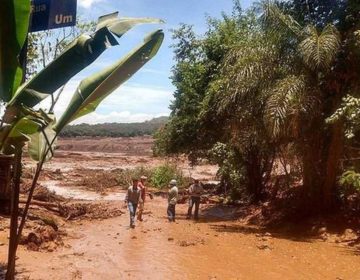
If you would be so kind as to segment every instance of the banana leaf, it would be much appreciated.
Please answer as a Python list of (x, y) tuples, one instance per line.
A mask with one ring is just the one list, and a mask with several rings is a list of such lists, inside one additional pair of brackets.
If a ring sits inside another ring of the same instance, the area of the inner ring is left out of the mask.
[(109, 67), (81, 81), (81, 82), (67, 108), (55, 126), (55, 130), (59, 133), (65, 125), (82, 116), (94, 111), (103, 99), (106, 97), (127, 80), (135, 73), (148, 61), (155, 56), (160, 47), (164, 37), (162, 30), (157, 30), (145, 38), (144, 42), (125, 57)]
[(83, 69), (93, 62), (108, 46), (119, 45), (113, 34), (119, 38), (125, 33), (137, 24), (148, 23), (161, 23), (162, 20), (150, 18), (116, 18), (116, 13), (104, 20), (100, 19), (97, 29), (91, 36), (87, 35), (81, 35), (76, 39), (56, 58), (46, 67), (26, 83), (18, 90), (9, 103), (10, 106), (17, 105), (25, 105), (29, 107), (33, 107), (39, 103), (44, 99), (53, 93)]
[(29, 140), (29, 136), (39, 131), (45, 124), (43, 121), (38, 119), (31, 116), (27, 116), (21, 118), (17, 121), (10, 125), (4, 127), (1, 131), (0, 151), (5, 154), (13, 154), (15, 150), (14, 148), (17, 144), (23, 146), (25, 142)]
[[(28, 145), (28, 151), (30, 158), (38, 162), (42, 160), (49, 161), (53, 156), (53, 152), (55, 148), (56, 142), (56, 133), (53, 129), (54, 122), (51, 122), (43, 129), (29, 136), (30, 139)], [(50, 152), (47, 151), (50, 146)]]
[[(114, 34), (119, 38), (130, 29), (135, 25), (137, 24), (139, 19), (135, 18), (127, 17), (123, 17), (117, 20), (118, 12), (114, 13), (110, 14), (99, 17), (97, 26), (96, 30), (100, 30), (104, 28), (107, 28)], [(160, 19), (150, 18), (141, 18), (141, 23), (164, 23), (164, 21)]]
[(30, 1), (18, 0), (1, 0), (0, 7), (0, 101), (8, 102), (21, 83), (22, 77), (22, 70), (19, 63), (18, 58), (20, 51), (22, 48), (26, 38), (28, 30), (30, 7)]
[(36, 133), (43, 130), (50, 125), (54, 123), (54, 117), (52, 114), (48, 114), (41, 110), (36, 111), (30, 108), (24, 107), (14, 107), (14, 113), (16, 117), (14, 118), (11, 116), (12, 119), (10, 123), (11, 124), (3, 125), (0, 130), (0, 151), (7, 150), (7, 154), (12, 153), (9, 151), (13, 151), (12, 147), (16, 145), (20, 145), (24, 146), (25, 142), (29, 141), (31, 136)]

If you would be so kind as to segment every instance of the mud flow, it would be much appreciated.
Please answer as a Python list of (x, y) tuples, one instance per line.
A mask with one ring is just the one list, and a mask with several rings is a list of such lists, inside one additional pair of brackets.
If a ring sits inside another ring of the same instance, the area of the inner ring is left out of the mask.
[[(200, 220), (186, 220), (187, 199), (184, 195), (176, 208), (176, 223), (168, 223), (166, 216), (167, 201), (166, 192), (159, 192), (155, 198), (146, 200), (143, 221), (137, 221), (135, 229), (129, 228), (129, 213), (123, 201), (127, 185), (117, 185), (115, 178), (120, 170), (142, 166), (155, 167), (170, 159), (151, 157), (152, 140), (148, 138), (134, 139), (106, 139), (81, 141), (77, 140), (60, 140), (60, 146), (53, 161), (45, 166), (30, 212), (29, 218), (19, 250), (17, 264), (17, 279), (84, 279), (88, 280), (137, 279), (324, 279), (360, 279), (360, 264), (357, 231), (349, 228), (328, 229), (326, 225), (312, 224), (308, 227), (289, 225), (274, 229), (257, 222), (255, 218), (261, 216), (260, 208), (247, 209), (237, 206), (220, 205), (217, 197), (205, 199), (200, 207)], [(204, 182), (216, 184), (216, 166), (203, 164), (193, 167), (184, 159), (174, 159), (181, 167), (184, 174), (195, 175)], [(7, 258), (8, 217), (0, 217), (0, 263), (5, 265)], [(21, 200), (25, 200), (29, 181), (35, 164), (26, 159)], [(4, 267), (0, 265), (0, 280), (4, 277)], [(130, 144), (137, 149), (128, 148)]]

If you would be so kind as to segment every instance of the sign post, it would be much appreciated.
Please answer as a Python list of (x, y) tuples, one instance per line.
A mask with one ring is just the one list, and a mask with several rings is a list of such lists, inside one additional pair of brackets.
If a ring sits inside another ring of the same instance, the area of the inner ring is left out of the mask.
[(72, 26), (76, 25), (76, 20), (77, 0), (31, 0), (31, 14), (30, 27), (29, 32), (33, 32), (64, 27)]

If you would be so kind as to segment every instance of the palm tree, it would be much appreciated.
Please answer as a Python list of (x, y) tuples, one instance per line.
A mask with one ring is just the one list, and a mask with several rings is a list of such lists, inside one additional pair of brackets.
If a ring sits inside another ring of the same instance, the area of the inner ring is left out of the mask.
[[(320, 205), (322, 209), (328, 209), (334, 205), (337, 175), (339, 174), (339, 161), (343, 154), (343, 126), (340, 122), (328, 127), (325, 120), (335, 111), (344, 95), (359, 85), (359, 56), (355, 56), (356, 52), (352, 52), (354, 45), (354, 24), (333, 21), (321, 27), (317, 22), (303, 26), (291, 16), (283, 12), (277, 5), (267, 2), (263, 7), (262, 26), (254, 25), (250, 34), (233, 46), (224, 59), (221, 68), (221, 74), (212, 84), (211, 90), (205, 99), (203, 116), (216, 115), (231, 126), (233, 144), (252, 158), (256, 150), (257, 162), (254, 167), (261, 178), (267, 178), (261, 172), (266, 164), (259, 164), (268, 158), (269, 147), (277, 147), (274, 152), (284, 144), (292, 143), (297, 149), (297, 154), (302, 162), (305, 201), (313, 205)], [(249, 180), (258, 185), (265, 181), (252, 178)], [(322, 17), (321, 24), (325, 23)]]
[(343, 154), (344, 143), (343, 138), (343, 125), (340, 121), (332, 126), (326, 126), (325, 120), (335, 111), (345, 94), (352, 91), (359, 86), (359, 58), (353, 50), (354, 46), (354, 28), (360, 21), (355, 19), (354, 24), (339, 21), (335, 24), (329, 23), (322, 29), (317, 26), (317, 21), (303, 27), (290, 16), (283, 13), (279, 7), (272, 3), (265, 3), (263, 20), (267, 31), (277, 34), (293, 54), (293, 60), (291, 75), (278, 80), (276, 86), (271, 90), (267, 108), (269, 118), (275, 135), (284, 131), (284, 123), (290, 124), (297, 129), (294, 140), (298, 145), (303, 165), (303, 184), (309, 202), (319, 204), (322, 209), (328, 209), (334, 205), (337, 177), (340, 171), (339, 162)]

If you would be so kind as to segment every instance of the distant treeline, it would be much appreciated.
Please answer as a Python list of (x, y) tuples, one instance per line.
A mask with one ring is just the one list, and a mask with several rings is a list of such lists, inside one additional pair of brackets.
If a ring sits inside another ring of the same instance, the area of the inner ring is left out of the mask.
[(139, 123), (112, 123), (98, 124), (92, 125), (86, 124), (70, 125), (64, 128), (60, 135), (60, 136), (65, 137), (91, 136), (114, 137), (130, 137), (148, 135), (152, 135), (161, 127), (168, 121), (168, 117), (159, 117), (151, 120)]

